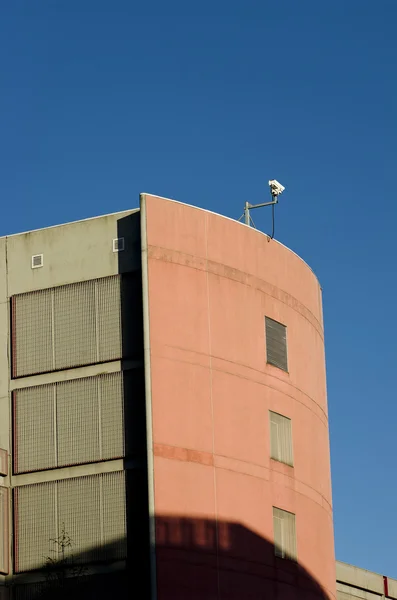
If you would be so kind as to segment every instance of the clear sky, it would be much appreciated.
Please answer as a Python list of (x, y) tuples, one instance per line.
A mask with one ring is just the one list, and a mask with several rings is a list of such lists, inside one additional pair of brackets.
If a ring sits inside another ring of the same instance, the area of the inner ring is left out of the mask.
[[(397, 578), (395, 542), (397, 538), (397, 407), (396, 396), (397, 328), (395, 231), (397, 223), (395, 179), (397, 156), (397, 0), (245, 0), (138, 2), (131, 0), (14, 0), (0, 3), (0, 235), (42, 227), (137, 206), (140, 191), (174, 198), (237, 218), (242, 214), (244, 201), (261, 202), (268, 199), (267, 179), (276, 178), (287, 187), (277, 208), (276, 238), (295, 250), (313, 267), (323, 286), (326, 340), (336, 547), (337, 558)], [(252, 214), (257, 227), (269, 232), (270, 212), (258, 210)]]

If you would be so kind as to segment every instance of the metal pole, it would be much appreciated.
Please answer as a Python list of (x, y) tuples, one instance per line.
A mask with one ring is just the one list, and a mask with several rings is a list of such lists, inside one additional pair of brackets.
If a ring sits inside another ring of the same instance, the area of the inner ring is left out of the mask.
[(245, 218), (245, 224), (249, 226), (250, 224), (249, 204), (249, 202), (245, 202), (244, 214)]

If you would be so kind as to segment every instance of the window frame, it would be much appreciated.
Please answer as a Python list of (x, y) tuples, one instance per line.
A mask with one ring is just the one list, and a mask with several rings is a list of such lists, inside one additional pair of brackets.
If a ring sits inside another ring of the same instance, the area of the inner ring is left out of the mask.
[[(292, 419), (289, 417), (273, 410), (269, 410), (270, 446), (270, 458), (273, 460), (286, 465), (294, 469), (294, 455), (293, 438), (293, 434)], [(276, 415), (289, 422), (289, 440), (291, 451), (291, 458), (290, 462), (279, 457), (275, 457), (272, 450), (273, 443), (272, 424), (277, 425), (277, 434), (278, 438), (277, 442), (278, 450), (278, 456), (282, 454), (280, 447), (279, 423), (272, 420), (272, 415)]]
[[(288, 342), (288, 328), (285, 324), (280, 322), (273, 318), (265, 315), (264, 320), (266, 356), (266, 363), (272, 366), (281, 370), (286, 373), (289, 373), (289, 365)], [(268, 332), (267, 322), (271, 322), (275, 324), (284, 328), (285, 336), (285, 367), (280, 365), (279, 363), (276, 363), (269, 359), (269, 355)]]
[[(273, 533), (274, 553), (277, 558), (284, 560), (288, 560), (292, 562), (297, 562), (297, 546), (296, 523), (296, 514), (281, 508), (273, 506)], [(285, 539), (287, 536), (285, 535), (286, 519), (284, 519), (280, 516), (276, 514), (276, 510), (287, 515), (292, 516), (291, 523), (293, 523), (293, 530), (289, 535), (293, 535), (294, 544), (291, 552), (286, 548)], [(276, 539), (276, 533), (275, 522), (276, 518), (280, 523), (281, 544), (280, 545)]]

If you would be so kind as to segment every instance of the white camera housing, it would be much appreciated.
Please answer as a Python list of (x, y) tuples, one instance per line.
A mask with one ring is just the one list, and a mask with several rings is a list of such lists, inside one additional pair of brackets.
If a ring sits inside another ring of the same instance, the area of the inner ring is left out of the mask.
[(285, 187), (276, 180), (269, 180), (269, 184), (271, 193), (273, 197), (276, 197), (280, 195), (285, 189)]

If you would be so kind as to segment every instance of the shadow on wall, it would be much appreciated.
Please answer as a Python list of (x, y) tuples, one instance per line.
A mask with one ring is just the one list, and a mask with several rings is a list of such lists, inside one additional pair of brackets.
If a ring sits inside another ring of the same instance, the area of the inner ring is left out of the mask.
[[(275, 557), (273, 544), (242, 525), (237, 523), (221, 522), (217, 524), (212, 520), (197, 518), (181, 518), (163, 516), (156, 518), (157, 558), (157, 600), (243, 600), (247, 599), (288, 600), (326, 600), (327, 596), (316, 581), (297, 563)], [(149, 561), (146, 547), (135, 547), (135, 556), (140, 555), (140, 563), (136, 564), (130, 559), (126, 566), (120, 563), (101, 565), (106, 572), (99, 574), (93, 574), (99, 566), (89, 565), (79, 577), (62, 577), (57, 580), (15, 586), (13, 598), (17, 600), (33, 600), (37, 598), (86, 600), (108, 598), (149, 600), (151, 596), (148, 587), (148, 569), (141, 570), (143, 563)], [(89, 552), (84, 554), (84, 561), (89, 561)], [(126, 540), (119, 540), (114, 544), (124, 544)], [(75, 561), (80, 562), (77, 555)]]
[(273, 544), (241, 524), (203, 519), (160, 517), (156, 519), (158, 600), (179, 599), (210, 600), (277, 599), (323, 599), (328, 598), (318, 583), (297, 563), (276, 557)]

